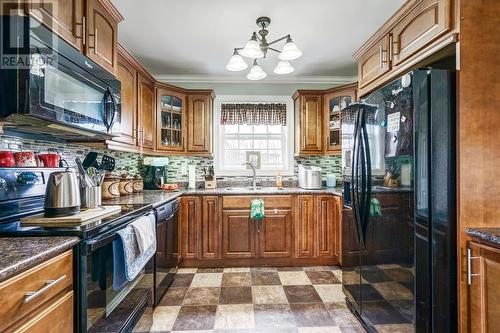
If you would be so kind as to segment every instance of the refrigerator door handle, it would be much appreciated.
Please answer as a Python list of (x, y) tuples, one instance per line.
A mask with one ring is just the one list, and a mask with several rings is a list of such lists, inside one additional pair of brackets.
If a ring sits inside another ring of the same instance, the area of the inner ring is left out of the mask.
[(355, 223), (356, 232), (358, 239), (359, 244), (364, 247), (364, 241), (362, 233), (361, 224), (360, 204), (359, 189), (359, 168), (360, 146), (361, 142), (360, 137), (360, 126), (363, 112), (362, 109), (358, 109), (355, 125), (354, 135), (353, 154), (352, 177), (352, 206)]
[(365, 239), (366, 237), (367, 229), (370, 217), (371, 186), (371, 158), (370, 153), (369, 140), (366, 125), (366, 119), (363, 119), (361, 129), (361, 133), (363, 152), (363, 156), (364, 162), (362, 167), (363, 183), (364, 183), (363, 194), (362, 221), (362, 232)]

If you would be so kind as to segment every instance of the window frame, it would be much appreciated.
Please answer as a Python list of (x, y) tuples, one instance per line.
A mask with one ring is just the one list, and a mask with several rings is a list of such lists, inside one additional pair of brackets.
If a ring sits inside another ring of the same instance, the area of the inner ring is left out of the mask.
[(283, 161), (286, 165), (286, 168), (277, 170), (263, 169), (256, 169), (257, 176), (274, 176), (278, 174), (285, 176), (290, 176), (294, 174), (294, 161), (293, 157), (294, 151), (294, 114), (293, 110), (294, 106), (292, 97), (288, 96), (241, 95), (222, 95), (216, 97), (214, 101), (213, 135), (215, 157), (214, 160), (214, 167), (215, 173), (219, 176), (247, 176), (251, 174), (251, 171), (242, 166), (241, 169), (228, 168), (224, 168), (223, 163), (224, 149), (222, 139), (222, 126), (220, 123), (221, 105), (225, 103), (283, 103), (286, 105), (287, 119), (287, 124), (285, 132), (286, 136), (286, 152), (283, 156)]

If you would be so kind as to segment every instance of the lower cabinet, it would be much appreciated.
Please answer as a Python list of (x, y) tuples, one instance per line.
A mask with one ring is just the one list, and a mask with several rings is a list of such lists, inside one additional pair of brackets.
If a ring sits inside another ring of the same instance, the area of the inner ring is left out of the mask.
[(256, 197), (244, 196), (203, 196), (182, 196), (180, 210), (180, 239), (181, 257), (198, 261), (232, 259), (261, 259), (261, 263), (273, 258), (292, 264), (294, 259), (321, 259), (335, 265), (340, 257), (341, 198), (331, 195), (265, 196), (265, 218), (261, 220), (251, 220), (249, 207), (250, 201)]
[(471, 328), (471, 332), (485, 333), (488, 332), (498, 332), (500, 329), (500, 290), (497, 285), (500, 280), (500, 249), (486, 245), (472, 242), (468, 244), (471, 252), (469, 275), (470, 273), (469, 300), (469, 308)]
[(250, 211), (246, 210), (224, 210), (222, 214), (223, 218), (222, 243), (223, 243), (223, 258), (252, 258), (256, 257), (255, 238), (256, 229), (255, 224), (249, 217)]

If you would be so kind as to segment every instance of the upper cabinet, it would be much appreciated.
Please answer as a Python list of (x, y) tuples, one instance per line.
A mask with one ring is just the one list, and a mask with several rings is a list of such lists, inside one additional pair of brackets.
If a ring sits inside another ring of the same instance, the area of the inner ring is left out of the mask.
[(390, 33), (392, 40), (392, 62), (395, 67), (406, 59), (423, 48), (444, 33), (450, 30), (451, 26), (451, 0), (420, 0), (412, 11), (402, 18), (400, 22), (396, 24)]
[(84, 0), (61, 0), (57, 1), (27, 1), (27, 9), (30, 15), (35, 18), (81, 52), (83, 51), (84, 35)]
[(85, 49), (87, 56), (98, 64), (112, 73), (116, 73), (117, 63), (117, 39), (118, 21), (108, 10), (100, 0), (87, 0), (86, 22), (87, 26), (87, 33)]
[(121, 142), (126, 144), (135, 145), (137, 137), (137, 71), (123, 56), (119, 55), (118, 59), (117, 76), (121, 83), (121, 135), (112, 139), (115, 141)]
[(186, 113), (186, 98), (185, 94), (180, 93), (159, 88), (157, 91), (156, 123), (157, 121), (156, 136), (156, 150), (173, 151), (184, 151), (184, 133)]
[(405, 3), (354, 55), (358, 62), (359, 95), (362, 96), (410, 70), (419, 66), (426, 66), (425, 60), (432, 54), (457, 41), (458, 37), (454, 22), (455, 10), (452, 0), (410, 0)]
[(345, 108), (356, 100), (357, 96), (357, 83), (352, 84), (346, 85), (326, 90), (298, 90), (293, 96), (295, 103), (295, 154), (300, 156), (303, 155), (316, 155), (341, 154), (341, 113)]
[(83, 53), (106, 70), (116, 75), (118, 61), (117, 52), (117, 37), (118, 23), (123, 19), (109, 0), (55, 0), (53, 1), (28, 1), (26, 7), (28, 13), (66, 41), (78, 50)]
[(186, 148), (188, 152), (197, 153), (203, 153), (210, 154), (212, 151), (212, 115), (213, 93), (212, 91), (198, 91), (188, 97), (187, 128), (187, 146)]
[(155, 109), (155, 104), (154, 83), (142, 75), (139, 75), (137, 87), (138, 91), (138, 146), (150, 150), (154, 150), (154, 127), (155, 123), (154, 119)]
[(295, 153), (298, 155), (314, 155), (321, 154), (323, 150), (322, 139), (322, 96), (320, 91), (309, 91), (299, 90), (293, 96), (295, 103)]
[(324, 125), (323, 131), (325, 138), (324, 154), (336, 154), (341, 153), (341, 114), (344, 109), (355, 101), (356, 101), (356, 92), (357, 84), (352, 84), (350, 85), (332, 89), (325, 93), (323, 100), (324, 104), (323, 108), (324, 116)]

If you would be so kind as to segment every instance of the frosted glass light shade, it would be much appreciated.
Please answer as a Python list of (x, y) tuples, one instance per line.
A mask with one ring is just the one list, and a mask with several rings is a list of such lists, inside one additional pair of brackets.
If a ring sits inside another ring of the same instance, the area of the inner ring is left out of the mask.
[(302, 52), (301, 52), (293, 41), (289, 38), (283, 48), (280, 54), (279, 55), (279, 59), (282, 60), (294, 60), (302, 56)]
[(248, 66), (248, 65), (243, 59), (240, 55), (235, 52), (231, 58), (226, 66), (226, 69), (230, 71), (240, 71), (244, 70), (249, 67)]
[(267, 75), (268, 74), (263, 71), (263, 69), (257, 64), (255, 62), (250, 71), (247, 75), (247, 79), (252, 80), (259, 80), (264, 79)]
[(273, 71), (276, 74), (281, 74), (279, 75), (285, 74), (293, 73), (294, 69), (289, 62), (289, 61), (280, 60), (277, 65)]
[(257, 40), (256, 34), (254, 33), (250, 40), (246, 43), (245, 47), (238, 52), (243, 56), (250, 58), (256, 59), (257, 58), (263, 58), (264, 54), (260, 47), (260, 43)]

